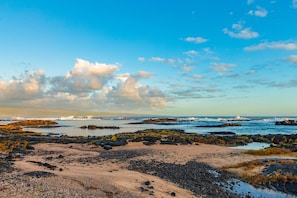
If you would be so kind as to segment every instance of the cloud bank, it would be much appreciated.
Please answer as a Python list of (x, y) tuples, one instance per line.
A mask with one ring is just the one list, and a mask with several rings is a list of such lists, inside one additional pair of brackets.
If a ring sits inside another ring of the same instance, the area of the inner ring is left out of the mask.
[(244, 50), (249, 51), (255, 51), (269, 49), (275, 49), (292, 50), (296, 50), (297, 48), (297, 43), (293, 42), (265, 42), (257, 45), (245, 47)]
[(72, 70), (68, 72), (63, 76), (53, 76), (49, 77), (41, 70), (23, 73), (22, 75), (15, 77), (8, 81), (0, 80), (0, 103), (12, 106), (22, 106), (44, 108), (67, 109), (93, 111), (109, 111), (126, 112), (129, 110), (136, 113), (138, 110), (149, 109), (157, 107), (165, 107), (167, 101), (162, 92), (158, 88), (145, 85), (141, 85), (140, 80), (148, 78), (153, 78), (153, 74), (143, 71), (139, 71), (134, 75), (129, 73), (123, 74), (117, 74), (121, 68), (117, 65), (101, 63), (94, 63), (81, 59), (77, 59), (75, 64)]

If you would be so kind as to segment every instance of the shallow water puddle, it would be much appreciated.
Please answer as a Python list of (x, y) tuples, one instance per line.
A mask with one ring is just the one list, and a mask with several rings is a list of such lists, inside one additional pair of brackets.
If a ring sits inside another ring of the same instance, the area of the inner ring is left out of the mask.
[(228, 148), (242, 149), (251, 150), (255, 150), (264, 149), (270, 147), (270, 144), (257, 142), (253, 142), (251, 143), (250, 143), (246, 145), (242, 146), (230, 147)]
[(242, 197), (246, 197), (249, 196), (255, 198), (296, 198), (297, 196), (292, 195), (283, 193), (281, 192), (275, 191), (268, 189), (262, 189), (256, 188), (253, 186), (247, 183), (243, 182), (239, 180), (234, 179), (231, 181), (229, 181), (229, 185), (230, 185), (227, 189), (237, 194), (242, 195)]

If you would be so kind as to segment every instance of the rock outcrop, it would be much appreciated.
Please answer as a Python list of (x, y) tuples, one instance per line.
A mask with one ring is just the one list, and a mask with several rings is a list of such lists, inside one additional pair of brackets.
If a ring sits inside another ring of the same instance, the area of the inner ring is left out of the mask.
[(274, 124), (277, 125), (286, 125), (297, 126), (297, 120), (284, 120), (282, 121), (278, 121)]

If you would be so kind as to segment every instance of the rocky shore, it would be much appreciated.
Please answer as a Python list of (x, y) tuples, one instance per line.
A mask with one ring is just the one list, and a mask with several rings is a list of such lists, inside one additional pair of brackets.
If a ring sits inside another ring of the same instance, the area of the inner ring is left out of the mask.
[[(24, 131), (26, 125), (24, 122), (0, 126), (0, 196), (8, 197), (70, 197), (145, 197), (149, 196), (164, 197), (180, 197), (181, 193), (185, 197), (238, 197), (242, 196), (231, 191), (232, 187), (228, 186), (231, 178), (241, 179), (259, 187), (264, 187), (296, 195), (297, 179), (296, 171), (297, 161), (296, 149), (297, 135), (246, 135), (240, 136), (226, 132), (214, 133), (201, 135), (195, 134), (188, 134), (181, 130), (148, 129), (131, 133), (123, 133), (109, 136), (97, 137), (76, 137), (45, 135)], [(253, 142), (263, 142), (271, 144), (271, 148), (255, 152), (248, 152), (225, 147), (229, 146), (244, 145)], [(26, 122), (35, 126), (48, 126), (56, 124), (45, 121)], [(127, 187), (124, 183), (131, 183), (131, 178), (134, 178), (132, 187)], [(274, 160), (266, 160), (268, 156)], [(61, 189), (62, 184), (68, 186)], [(140, 182), (139, 178), (144, 178)]]

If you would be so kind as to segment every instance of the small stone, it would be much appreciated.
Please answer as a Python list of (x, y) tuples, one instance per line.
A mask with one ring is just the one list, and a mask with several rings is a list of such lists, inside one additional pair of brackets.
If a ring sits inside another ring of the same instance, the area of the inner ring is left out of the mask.
[(175, 192), (171, 192), (170, 194), (173, 198), (174, 196), (175, 198), (176, 194)]
[(111, 145), (105, 145), (102, 147), (106, 150), (108, 150), (112, 149), (112, 146)]
[(64, 156), (60, 154), (57, 158), (60, 159), (64, 158)]
[(152, 183), (150, 181), (147, 181), (143, 183), (148, 186), (149, 185)]

